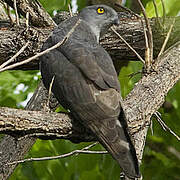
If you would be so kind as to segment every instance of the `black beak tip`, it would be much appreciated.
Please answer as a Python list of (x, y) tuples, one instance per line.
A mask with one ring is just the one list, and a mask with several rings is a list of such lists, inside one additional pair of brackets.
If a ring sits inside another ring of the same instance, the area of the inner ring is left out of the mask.
[(117, 26), (120, 24), (119, 18), (117, 18), (115, 19), (113, 24)]

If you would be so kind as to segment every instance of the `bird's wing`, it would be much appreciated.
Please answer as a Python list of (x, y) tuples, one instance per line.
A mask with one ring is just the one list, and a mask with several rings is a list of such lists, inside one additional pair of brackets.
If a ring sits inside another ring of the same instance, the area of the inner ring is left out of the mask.
[[(47, 89), (49, 89), (52, 80), (54, 76), (54, 80), (52, 86), (52, 91), (57, 99), (64, 108), (72, 110), (71, 107), (78, 102), (78, 103), (82, 104), (85, 102), (87, 103), (92, 101), (92, 96), (90, 96), (91, 92), (88, 88), (86, 80), (82, 74), (77, 67), (70, 62), (58, 49), (54, 49), (48, 53), (41, 56), (40, 59), (40, 68), (43, 81), (44, 84)], [(51, 47), (52, 41), (51, 36), (44, 44), (42, 48), (42, 51)]]
[(104, 49), (99, 46), (94, 47), (88, 46), (85, 44), (75, 42), (74, 44), (73, 40), (70, 45), (66, 45), (61, 48), (60, 49), (61, 53), (74, 65), (89, 79), (94, 82), (97, 86), (103, 89), (113, 88), (119, 91), (120, 91), (120, 88), (116, 72), (111, 59), (108, 54)]
[[(48, 88), (51, 81), (53, 77), (55, 77), (52, 90), (55, 96), (62, 105), (66, 108), (71, 110), (71, 113), (87, 127), (91, 129), (93, 133), (97, 136), (99, 140), (118, 162), (128, 176), (132, 177), (137, 176), (138, 171), (136, 167), (137, 161), (135, 151), (133, 146), (131, 146), (131, 142), (127, 135), (125, 134), (126, 130), (122, 126), (118, 119), (120, 108), (119, 98), (120, 94), (113, 88), (109, 88), (110, 84), (105, 84), (108, 89), (102, 90), (95, 85), (101, 86), (103, 84), (96, 84), (101, 81), (104, 83), (112, 83), (107, 81), (111, 80), (103, 75), (106, 74), (113, 77), (113, 71), (107, 62), (102, 65), (100, 63), (101, 58), (106, 58), (102, 55), (100, 59), (92, 52), (93, 56), (84, 55), (87, 62), (90, 58), (94, 62), (98, 62), (89, 65), (88, 62), (81, 66), (81, 63), (77, 64), (76, 57), (74, 60), (76, 64), (74, 64), (72, 60), (67, 59), (67, 53), (66, 56), (58, 49), (55, 49), (47, 54), (46, 54), (41, 57), (41, 71), (43, 79), (44, 85)], [(51, 39), (50, 39), (44, 44), (43, 49), (47, 49), (50, 45)], [(81, 48), (83, 53), (76, 53), (73, 58), (83, 54), (86, 50), (86, 48), (83, 52), (83, 48)], [(92, 75), (93, 71), (89, 70), (95, 66), (97, 72)], [(96, 79), (96, 76), (100, 76), (101, 79)], [(100, 64), (102, 68), (99, 68)], [(86, 69), (88, 72), (84, 72)]]
[(109, 86), (113, 88), (114, 88), (120, 92), (120, 85), (117, 75), (117, 73), (114, 67), (112, 60), (110, 56), (105, 49), (100, 46), (97, 46), (97, 47), (93, 49), (93, 53), (95, 57), (97, 63), (99, 67), (101, 67), (100, 71), (101, 71), (102, 74), (104, 79)]
[[(76, 66), (86, 77), (92, 81), (99, 87), (103, 89), (107, 89), (112, 87), (120, 92), (120, 87), (116, 72), (113, 64), (112, 60), (107, 52), (101, 47), (97, 43), (95, 36), (91, 31), (88, 25), (82, 21), (75, 29), (71, 36), (67, 40), (64, 44), (56, 49), (58, 51), (65, 57), (69, 60), (69, 62)], [(74, 17), (66, 21), (61, 23), (59, 27), (55, 28), (53, 33), (45, 44), (53, 45), (63, 40), (63, 39), (68, 33), (70, 28), (72, 30), (79, 18), (78, 17)], [(82, 39), (83, 36), (83, 41)]]

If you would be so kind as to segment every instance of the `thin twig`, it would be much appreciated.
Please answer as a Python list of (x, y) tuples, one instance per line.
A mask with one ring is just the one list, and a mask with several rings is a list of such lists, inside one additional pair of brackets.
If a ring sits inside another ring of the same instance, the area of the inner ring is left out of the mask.
[(155, 0), (152, 1), (154, 6), (156, 17), (159, 19), (158, 11), (157, 6)]
[(152, 137), (154, 135), (153, 126), (153, 121), (151, 119), (150, 126)]
[(27, 12), (26, 15), (26, 31), (28, 31), (29, 27), (29, 12)]
[(28, 63), (33, 60), (51, 51), (52, 50), (57, 48), (66, 42), (71, 35), (74, 31), (77, 26), (78, 26), (80, 22), (80, 18), (75, 25), (67, 34), (62, 41), (59, 42), (53, 46), (39, 53), (38, 53), (35, 55), (21, 62), (16, 63), (9, 66), (5, 67), (1, 69), (0, 68), (0, 72), (2, 72), (6, 70), (12, 69), (18, 66)]
[(14, 0), (14, 7), (16, 18), (16, 22), (18, 27), (20, 24), (19, 17), (18, 13), (17, 8), (16, 0)]
[(163, 11), (163, 24), (164, 24), (166, 16), (166, 12), (165, 5), (163, 0), (161, 0), (162, 7)]
[(94, 151), (82, 150), (84, 149), (88, 149), (93, 146), (92, 145), (94, 146), (94, 144), (93, 144), (91, 145), (86, 147), (81, 149), (81, 150), (75, 150), (71, 152), (61, 155), (48, 157), (36, 158), (30, 158), (21, 160), (8, 163), (6, 164), (8, 165), (12, 165), (14, 164), (27, 162), (38, 161), (52, 160), (68, 157), (73, 155), (82, 154), (106, 154), (109, 152), (105, 151)]
[[(98, 144), (100, 142), (97, 142), (93, 143), (81, 149), (81, 151), (86, 151), (91, 148)], [(79, 155), (79, 153), (76, 153), (76, 155)]]
[(145, 39), (145, 48), (146, 46), (145, 55), (146, 65), (149, 63), (146, 63), (150, 61), (148, 60), (149, 58), (149, 51), (148, 38), (146, 29), (144, 25), (143, 21), (141, 21), (143, 26), (144, 35)]
[(97, 142), (90, 144), (90, 145), (83, 148), (82, 150), (87, 150), (93, 147), (98, 144), (100, 143), (98, 142)]
[[(161, 113), (157, 111), (155, 111), (157, 112), (153, 114), (157, 117), (156, 118), (160, 117), (158, 118), (161, 119)], [(166, 130), (166, 129), (163, 124), (162, 121), (163, 120), (159, 121), (159, 122), (162, 127), (165, 132)]]
[(1, 65), (0, 66), (0, 72), (2, 68), (3, 68), (14, 61), (15, 59), (16, 58), (25, 50), (28, 45), (29, 45), (30, 41), (27, 41), (25, 45), (12, 57)]
[(128, 76), (130, 79), (134, 77), (133, 76), (137, 75), (138, 74), (142, 73), (142, 70), (135, 72), (128, 75)]
[(141, 1), (142, 0), (137, 0), (142, 10), (142, 11), (145, 21), (147, 29), (147, 36), (148, 42), (148, 46), (146, 52), (147, 50), (147, 57), (145, 59), (147, 70), (149, 69), (152, 63), (153, 59), (153, 40), (152, 31), (149, 20), (148, 19), (147, 15), (145, 11), (145, 9)]
[(158, 10), (157, 5), (155, 1), (156, 0), (153, 0), (153, 4), (154, 6), (155, 12), (157, 19), (158, 23), (160, 26), (161, 28), (162, 26), (162, 25), (159, 18)]
[(138, 54), (134, 48), (132, 48), (132, 47), (120, 34), (112, 27), (111, 26), (112, 31), (126, 44), (137, 56), (142, 63), (144, 64), (145, 62), (142, 57)]
[(72, 9), (70, 4), (68, 4), (69, 12), (71, 17), (73, 17)]
[(168, 41), (170, 37), (170, 35), (172, 31), (175, 21), (175, 18), (172, 25), (171, 25), (166, 37), (162, 47), (158, 55), (158, 57), (161, 56), (164, 51)]
[(50, 109), (49, 108), (50, 97), (52, 92), (52, 88), (54, 81), (55, 76), (53, 76), (53, 77), (50, 84), (48, 94), (47, 106), (48, 108), (46, 109)]
[(163, 120), (162, 120), (159, 112), (157, 112), (153, 114), (157, 117), (157, 120), (165, 131), (169, 131), (173, 136), (175, 136), (178, 141), (180, 141), (180, 137), (167, 126)]
[(9, 18), (11, 26), (14, 22), (14, 21), (11, 15), (10, 9), (9, 5), (4, 2), (3, 1), (3, 5), (6, 10), (7, 10), (7, 14)]

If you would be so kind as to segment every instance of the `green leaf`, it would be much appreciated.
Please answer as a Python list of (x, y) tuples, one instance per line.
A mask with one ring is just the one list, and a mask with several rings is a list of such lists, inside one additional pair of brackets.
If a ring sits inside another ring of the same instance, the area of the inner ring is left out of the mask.
[[(169, 16), (176, 16), (180, 11), (180, 1), (178, 0), (163, 0), (165, 8), (166, 15)], [(153, 1), (149, 1), (146, 6), (146, 10), (148, 17), (156, 17), (155, 9), (154, 6)], [(162, 1), (160, 0), (155, 0), (158, 12), (158, 16), (161, 17), (163, 16), (163, 10)]]

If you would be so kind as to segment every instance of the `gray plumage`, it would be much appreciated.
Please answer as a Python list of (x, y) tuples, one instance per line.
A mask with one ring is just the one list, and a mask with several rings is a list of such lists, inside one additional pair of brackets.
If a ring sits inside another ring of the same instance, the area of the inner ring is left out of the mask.
[(111, 58), (107, 52), (99, 45), (99, 37), (106, 32), (111, 25), (118, 23), (118, 14), (111, 8), (104, 5), (94, 5), (83, 9), (78, 16), (69, 19), (59, 24), (48, 39), (44, 44), (42, 50), (44, 50), (54, 45), (63, 39), (74, 26), (79, 19), (81, 20), (79, 25), (75, 29), (74, 31), (63, 45), (40, 57), (40, 67), (43, 81), (46, 88), (48, 89), (54, 75), (52, 91), (60, 103), (64, 108), (69, 109), (75, 119), (79, 120), (83, 125), (87, 127), (96, 135), (100, 142), (109, 152), (119, 164), (128, 177), (139, 177), (139, 168), (135, 150), (131, 142), (128, 134), (124, 126), (119, 117), (121, 107), (120, 102), (120, 87), (116, 72), (113, 65)]

